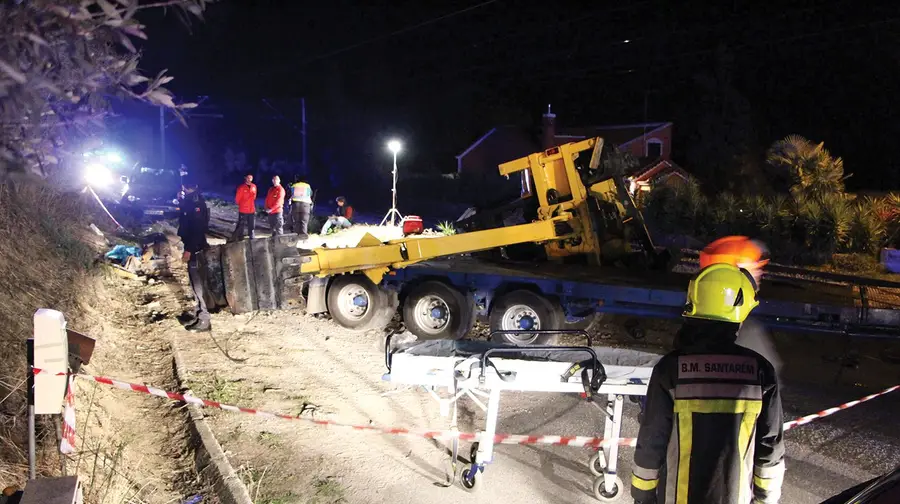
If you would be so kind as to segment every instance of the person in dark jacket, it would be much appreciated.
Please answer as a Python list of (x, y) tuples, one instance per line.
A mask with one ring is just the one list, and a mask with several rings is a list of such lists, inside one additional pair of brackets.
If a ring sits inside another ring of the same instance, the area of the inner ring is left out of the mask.
[(778, 380), (773, 365), (756, 352), (736, 344), (738, 329), (757, 304), (753, 279), (747, 271), (730, 264), (713, 264), (701, 270), (689, 285), (683, 325), (678, 337), (681, 347), (666, 355), (654, 367), (648, 387), (645, 410), (635, 449), (632, 482), (632, 496), (636, 504), (778, 504), (784, 473), (783, 413)]
[(184, 182), (185, 196), (181, 203), (180, 209), (178, 234), (184, 245), (183, 261), (187, 263), (190, 283), (197, 303), (197, 308), (185, 323), (185, 328), (192, 332), (207, 332), (211, 330), (210, 316), (204, 296), (204, 288), (198, 264), (198, 254), (209, 247), (206, 236), (208, 230), (210, 214), (208, 206), (199, 190), (195, 181), (188, 179)]

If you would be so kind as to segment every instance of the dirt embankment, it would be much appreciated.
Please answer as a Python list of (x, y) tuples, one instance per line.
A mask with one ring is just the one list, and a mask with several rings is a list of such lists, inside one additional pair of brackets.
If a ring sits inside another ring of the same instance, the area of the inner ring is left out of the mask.
[[(78, 193), (61, 193), (40, 184), (0, 184), (0, 352), (4, 366), (0, 370), (0, 486), (23, 486), (27, 476), (26, 448), (25, 341), (32, 333), (32, 317), (37, 308), (52, 308), (65, 313), (69, 328), (98, 338), (92, 362), (83, 371), (168, 388), (174, 387), (170, 340), (154, 326), (162, 303), (177, 307), (181, 299), (161, 281), (152, 285), (112, 275), (94, 261), (111, 243), (89, 229), (92, 221), (103, 228), (105, 218), (95, 213), (96, 204)], [(58, 418), (46, 415), (38, 418), (38, 476), (80, 475), (84, 488), (87, 503), (136, 503), (177, 502), (204, 492), (191, 468), (183, 414), (169, 402), (76, 380), (77, 453), (66, 457), (59, 455)]]

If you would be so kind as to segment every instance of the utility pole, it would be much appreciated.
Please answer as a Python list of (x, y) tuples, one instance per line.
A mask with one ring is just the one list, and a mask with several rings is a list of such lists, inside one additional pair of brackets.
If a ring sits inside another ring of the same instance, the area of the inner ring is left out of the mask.
[(307, 149), (307, 125), (305, 101), (305, 96), (301, 100), (302, 130), (301, 128), (302, 140), (302, 163), (304, 175), (309, 177)]
[(166, 162), (166, 148), (165, 131), (166, 127), (165, 120), (165, 109), (162, 105), (159, 108), (159, 119), (160, 137), (161, 159), (162, 164), (161, 168), (165, 168)]

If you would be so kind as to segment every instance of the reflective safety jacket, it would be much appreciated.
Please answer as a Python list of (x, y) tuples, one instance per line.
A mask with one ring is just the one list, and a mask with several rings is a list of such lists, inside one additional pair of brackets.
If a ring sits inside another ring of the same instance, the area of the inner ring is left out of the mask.
[(687, 346), (666, 355), (655, 366), (649, 384), (644, 415), (635, 450), (632, 480), (632, 498), (639, 504), (776, 504), (780, 498), (784, 471), (783, 419), (779, 387), (773, 366), (758, 353), (735, 344), (737, 324), (689, 320), (683, 332), (696, 333), (685, 338)]
[(295, 202), (312, 203), (312, 191), (310, 185), (304, 182), (297, 182), (291, 185), (292, 190), (291, 201)]

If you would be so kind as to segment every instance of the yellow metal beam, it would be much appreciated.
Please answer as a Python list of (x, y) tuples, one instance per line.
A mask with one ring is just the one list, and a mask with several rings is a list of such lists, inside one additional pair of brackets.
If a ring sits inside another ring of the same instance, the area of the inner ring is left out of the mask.
[(378, 283), (389, 268), (399, 269), (420, 262), (444, 256), (481, 251), (514, 244), (546, 241), (566, 238), (572, 235), (558, 232), (557, 224), (570, 220), (570, 215), (566, 214), (555, 218), (531, 223), (434, 238), (405, 238), (378, 245), (331, 249), (318, 248), (301, 266), (301, 272), (323, 276), (359, 271), (367, 275), (373, 282)]

